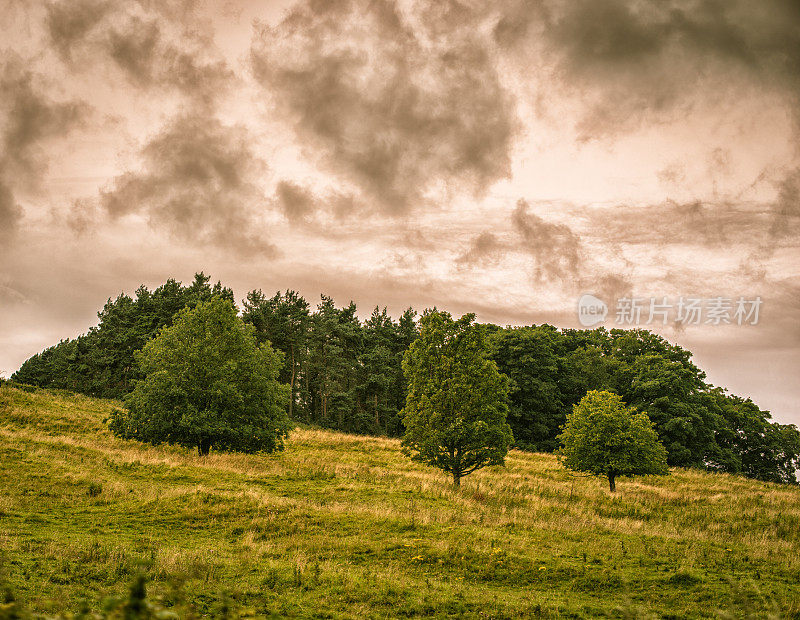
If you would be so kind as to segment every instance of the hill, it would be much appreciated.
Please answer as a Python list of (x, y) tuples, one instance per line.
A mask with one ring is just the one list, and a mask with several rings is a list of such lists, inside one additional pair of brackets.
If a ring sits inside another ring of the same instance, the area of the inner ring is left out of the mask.
[(119, 403), (46, 390), (24, 391), (7, 385), (0, 387), (0, 578), (29, 609), (48, 614), (76, 611), (82, 598), (96, 608), (107, 595), (123, 595), (139, 571), (147, 575), (149, 595), (180, 610), (219, 616), (223, 605), (250, 616), (351, 618), (372, 617), (716, 617), (719, 613), (800, 618), (800, 489), (728, 475), (673, 468), (671, 476), (620, 481), (617, 495), (610, 495), (601, 480), (570, 476), (551, 455), (511, 451), (506, 467), (483, 470), (464, 479), (461, 491), (454, 491), (446, 474), (414, 464), (401, 454), (398, 440), (303, 428), (292, 432), (284, 453), (268, 456), (213, 454), (202, 459), (193, 451), (169, 447), (154, 447), (113, 438), (103, 421)]

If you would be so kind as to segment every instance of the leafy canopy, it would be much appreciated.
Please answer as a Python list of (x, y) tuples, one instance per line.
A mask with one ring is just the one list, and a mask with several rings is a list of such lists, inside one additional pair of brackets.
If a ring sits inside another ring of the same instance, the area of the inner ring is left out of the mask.
[(420, 335), (411, 345), (403, 358), (403, 368), (408, 384), (406, 404), (402, 414), (406, 430), (402, 440), (404, 451), (414, 460), (431, 465), (452, 473), (454, 484), (458, 487), (461, 477), (487, 465), (501, 465), (513, 440), (511, 428), (507, 423), (509, 382), (507, 377), (499, 372), (495, 363), (487, 358), (488, 346), (483, 327), (473, 324), (474, 314), (467, 314), (455, 322), (448, 313), (434, 310), (425, 312), (420, 321)]
[(668, 472), (666, 450), (659, 440), (652, 423), (647, 415), (625, 405), (620, 396), (609, 391), (591, 391), (573, 408), (559, 437), (563, 445), (560, 454), (562, 463), (569, 469), (608, 477), (611, 490), (615, 490), (614, 477), (650, 474), (662, 475)]
[(111, 419), (111, 430), (120, 436), (157, 444), (164, 442), (197, 448), (201, 454), (207, 454), (210, 448), (248, 452), (280, 450), (289, 429), (289, 421), (285, 411), (289, 387), (279, 383), (277, 378), (283, 359), (266, 343), (258, 346), (251, 326), (243, 324), (230, 300), (215, 297), (191, 310), (186, 309), (177, 314), (173, 326), (165, 328), (136, 355), (143, 377), (125, 400), (128, 410)]
[(176, 314), (185, 307), (194, 308), (198, 303), (220, 296), (233, 301), (233, 291), (218, 282), (212, 286), (209, 277), (201, 272), (196, 274), (191, 285), (185, 286), (172, 278), (151, 292), (143, 285), (137, 289), (134, 297), (122, 293), (114, 299), (109, 298), (102, 310), (98, 313), (99, 323), (86, 333), (71, 340), (65, 340), (28, 359), (12, 377), (13, 381), (50, 388), (65, 389), (103, 398), (121, 398), (131, 391), (136, 380), (142, 378), (135, 360), (135, 352), (143, 347), (145, 343), (157, 335), (162, 327), (171, 325)]

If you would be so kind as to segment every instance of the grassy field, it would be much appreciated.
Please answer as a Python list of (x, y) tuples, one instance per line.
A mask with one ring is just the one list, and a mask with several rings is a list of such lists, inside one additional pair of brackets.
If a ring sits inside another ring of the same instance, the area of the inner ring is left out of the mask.
[(250, 617), (369, 618), (431, 616), (498, 618), (561, 617), (800, 617), (800, 490), (729, 476), (674, 469), (667, 478), (620, 479), (616, 495), (610, 494), (603, 480), (568, 475), (552, 456), (512, 451), (505, 466), (471, 474), (456, 493), (445, 474), (412, 463), (400, 453), (397, 440), (351, 436), (319, 430), (299, 429), (292, 434), (284, 453), (271, 456), (215, 454), (200, 459), (195, 451), (117, 440), (105, 428), (104, 420), (118, 403), (44, 391), (28, 392), (4, 386), (0, 396), (0, 578), (30, 610), (53, 615), (76, 610), (81, 599), (96, 607), (107, 596), (124, 595), (138, 573), (146, 574), (149, 595), (187, 615), (220, 615), (224, 605)]

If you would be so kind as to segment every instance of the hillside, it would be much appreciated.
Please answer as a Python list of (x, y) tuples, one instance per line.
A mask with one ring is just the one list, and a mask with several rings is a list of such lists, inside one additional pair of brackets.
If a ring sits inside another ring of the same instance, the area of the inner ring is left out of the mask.
[(665, 478), (621, 479), (614, 497), (600, 480), (569, 475), (552, 456), (511, 451), (506, 467), (481, 471), (464, 479), (461, 490), (454, 493), (447, 475), (412, 463), (399, 452), (399, 441), (308, 429), (294, 430), (283, 453), (269, 457), (218, 453), (202, 459), (192, 450), (144, 445), (113, 438), (102, 422), (119, 403), (48, 391), (26, 392), (3, 385), (0, 390), (0, 577), (31, 610), (51, 614), (77, 610), (79, 598), (96, 605), (108, 595), (123, 595), (138, 572), (147, 574), (149, 593), (167, 603), (213, 615), (224, 602), (251, 616), (352, 618), (397, 616), (538, 617), (716, 617), (720, 611), (733, 617), (771, 612), (780, 617), (800, 617), (800, 489), (727, 475), (677, 469)]

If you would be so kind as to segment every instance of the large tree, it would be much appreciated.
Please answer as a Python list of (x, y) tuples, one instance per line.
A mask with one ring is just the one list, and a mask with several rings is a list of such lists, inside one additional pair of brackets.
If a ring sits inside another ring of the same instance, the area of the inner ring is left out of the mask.
[(246, 452), (271, 451), (281, 448), (290, 425), (285, 409), (289, 388), (277, 380), (283, 357), (267, 344), (257, 345), (252, 326), (243, 324), (230, 300), (215, 297), (191, 310), (180, 311), (171, 327), (165, 328), (136, 355), (143, 377), (125, 401), (128, 408), (111, 418), (111, 430), (120, 436), (156, 444), (164, 442), (197, 448), (201, 455), (207, 454), (211, 448)]
[(569, 469), (608, 477), (610, 491), (615, 492), (615, 480), (617, 476), (628, 476), (649, 474), (662, 475), (667, 473), (667, 453), (660, 441), (651, 421), (645, 413), (638, 413), (635, 409), (627, 407), (618, 395), (608, 391), (590, 391), (573, 409), (559, 438), (563, 445), (560, 451), (561, 462)]
[(408, 384), (406, 405), (401, 414), (406, 428), (402, 443), (405, 451), (414, 460), (434, 466), (452, 474), (454, 486), (459, 486), (462, 477), (482, 467), (502, 464), (514, 436), (507, 422), (509, 381), (507, 377), (499, 372), (495, 363), (487, 358), (489, 349), (484, 329), (474, 323), (474, 314), (468, 314), (454, 321), (448, 313), (434, 310), (425, 312), (420, 322), (420, 335), (411, 345), (404, 357), (403, 368)]

